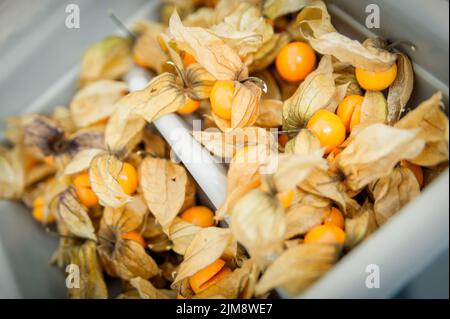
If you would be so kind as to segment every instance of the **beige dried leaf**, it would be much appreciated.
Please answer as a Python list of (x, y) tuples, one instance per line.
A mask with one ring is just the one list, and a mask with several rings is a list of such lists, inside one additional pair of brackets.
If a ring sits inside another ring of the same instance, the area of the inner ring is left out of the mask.
[(96, 245), (93, 241), (87, 241), (80, 246), (75, 246), (70, 249), (70, 264), (78, 266), (79, 274), (79, 280), (78, 285), (68, 287), (68, 294), (70, 299), (104, 299), (108, 298), (108, 292), (106, 284), (104, 280), (103, 273), (97, 256)]
[(387, 102), (382, 92), (376, 91), (366, 91), (361, 107), (360, 124), (364, 125), (368, 125), (378, 123), (386, 123), (388, 111), (387, 106)]
[(417, 137), (426, 141), (426, 146), (422, 152), (415, 158), (410, 160), (415, 164), (423, 166), (433, 166), (443, 162), (448, 161), (449, 155), (448, 137), (449, 127), (449, 123), (448, 118), (442, 110), (440, 106), (442, 99), (442, 92), (437, 92), (430, 98), (422, 103), (413, 110), (407, 114), (399, 121), (395, 125), (396, 128), (409, 129), (416, 128), (420, 129)]
[[(145, 21), (145, 30), (140, 30), (142, 31), (139, 35), (132, 49), (133, 59), (140, 66), (148, 68), (155, 71), (159, 74), (163, 72), (165, 69), (168, 58), (164, 51), (161, 47), (158, 40), (159, 33), (163, 32), (164, 29), (162, 25), (149, 21)], [(151, 23), (154, 27), (150, 26)]]
[(322, 169), (326, 170), (328, 166), (326, 160), (322, 157), (323, 153), (319, 148), (319, 150), (309, 154), (298, 155), (294, 154), (280, 154), (272, 156), (270, 160), (263, 166), (269, 171), (271, 166), (277, 170), (272, 174), (267, 174), (264, 176), (268, 184), (278, 192), (287, 192), (294, 189), (306, 179), (307, 179), (310, 173), (316, 169)]
[(260, 11), (257, 7), (247, 2), (241, 2), (235, 10), (231, 14), (226, 16), (223, 21), (211, 27), (210, 29), (214, 34), (220, 38), (237, 53), (241, 57), (245, 57), (255, 52), (273, 36), (273, 27), (261, 16)]
[(131, 231), (137, 231), (143, 223), (147, 210), (143, 201), (139, 197), (135, 197), (131, 202), (126, 205), (119, 208), (106, 207), (103, 214), (98, 235), (99, 241), (98, 251), (104, 268), (111, 276), (118, 277), (125, 280), (129, 280), (135, 277), (140, 277), (147, 279), (160, 273), (157, 264), (146, 252), (144, 247), (139, 243), (133, 240), (123, 238), (122, 235)]
[(278, 287), (282, 287), (288, 292), (293, 295), (299, 294), (311, 285), (315, 281), (327, 272), (333, 265), (337, 261), (340, 251), (339, 247), (327, 244), (301, 244), (290, 248), (283, 252), (266, 270), (256, 286), (256, 295), (262, 295), (274, 288)]
[(10, 199), (19, 198), (23, 193), (26, 181), (25, 169), (24, 156), (23, 148), (18, 145), (10, 150), (2, 150), (0, 147), (0, 198), (5, 199)]
[(375, 41), (366, 42), (364, 45), (357, 41), (349, 38), (335, 31), (331, 23), (325, 4), (321, 1), (315, 1), (314, 3), (304, 8), (297, 18), (296, 22), (299, 26), (301, 35), (309, 42), (313, 49), (323, 55), (332, 55), (341, 62), (350, 64), (356, 67), (371, 71), (383, 71), (389, 68), (396, 61), (396, 55), (374, 45), (379, 43)]
[(137, 115), (133, 114), (134, 107), (139, 104), (142, 103), (145, 98), (144, 94), (133, 92), (124, 97), (116, 103), (116, 107), (114, 112), (110, 118), (105, 129), (105, 147), (111, 151), (125, 154), (132, 150), (136, 144), (140, 141), (142, 135), (142, 131), (146, 123), (144, 119)]
[(73, 133), (76, 129), (76, 127), (69, 108), (68, 108), (64, 106), (56, 106), (52, 114), (52, 119), (67, 133)]
[(67, 175), (71, 175), (79, 173), (88, 169), (90, 165), (92, 160), (98, 155), (105, 152), (103, 151), (105, 150), (97, 149), (86, 149), (77, 153), (73, 159), (67, 165), (64, 170), (64, 174)]
[(215, 82), (215, 78), (203, 67), (197, 63), (193, 63), (184, 68), (184, 77), (186, 82), (185, 84), (189, 91), (189, 96), (195, 100), (200, 100), (209, 99), (210, 93)]
[(234, 299), (241, 299), (252, 298), (254, 291), (254, 281), (256, 281), (259, 271), (257, 265), (251, 260), (245, 260), (241, 267), (236, 269), (215, 284), (194, 296), (195, 299), (217, 298)]
[(175, 74), (165, 72), (152, 79), (146, 88), (141, 91), (133, 92), (135, 98), (134, 107), (131, 113), (132, 114), (140, 116), (150, 123), (162, 116), (169, 113), (172, 113), (183, 107), (186, 101), (187, 97), (181, 85), (180, 80)]
[(56, 146), (62, 144), (61, 142), (65, 139), (65, 135), (62, 129), (56, 122), (49, 118), (41, 115), (32, 115), (24, 119), (23, 123), (24, 131), (24, 143), (29, 152), (33, 154), (37, 158), (42, 158), (54, 154)]
[(333, 77), (333, 68), (331, 58), (331, 56), (327, 55), (321, 58), (321, 60), (316, 70), (310, 73), (300, 85), (294, 94), (283, 103), (283, 128), (286, 130), (293, 130), (305, 126), (310, 117), (318, 110), (325, 108), (332, 102), (336, 91), (335, 83)]
[(314, 227), (320, 225), (330, 213), (330, 206), (318, 207), (311, 205), (307, 205), (299, 203), (290, 207), (286, 214), (286, 222), (287, 226), (285, 235), (285, 239), (289, 239), (304, 234)]
[(193, 131), (193, 137), (212, 153), (217, 156), (227, 159), (231, 159), (237, 151), (245, 146), (249, 147), (258, 145), (270, 147), (274, 143), (274, 139), (270, 132), (260, 127), (245, 127), (245, 128), (234, 130), (226, 130), (225, 133), (214, 128), (201, 131)]
[(166, 234), (169, 234), (169, 228), (172, 223), (179, 212), (185, 200), (186, 190), (188, 179), (186, 171), (183, 167), (169, 160), (146, 157), (141, 164), (139, 172), (139, 179), (146, 202), (156, 219), (160, 224)]
[(265, 43), (260, 47), (258, 51), (251, 55), (251, 63), (249, 66), (249, 71), (253, 73), (253, 72), (266, 70), (275, 60), (277, 55), (282, 48), (289, 43), (290, 39), (289, 35), (285, 32), (280, 33), (276, 33)]
[(378, 227), (376, 223), (372, 203), (366, 202), (361, 208), (357, 215), (356, 215), (351, 218), (345, 218), (345, 229), (346, 237), (344, 247), (347, 250), (351, 250), (362, 241), (367, 238), (370, 233)]
[(80, 203), (72, 189), (68, 189), (60, 194), (58, 204), (57, 213), (59, 221), (63, 223), (68, 229), (72, 234), (78, 237), (88, 239), (96, 242), (97, 238), (95, 234), (95, 230), (86, 208)]
[(180, 218), (175, 218), (169, 229), (169, 237), (172, 242), (172, 248), (177, 254), (184, 255), (187, 249), (192, 241), (194, 237), (202, 228), (198, 226), (192, 224)]
[(253, 125), (256, 121), (259, 113), (261, 100), (261, 88), (257, 85), (251, 81), (247, 81), (243, 84), (236, 82), (234, 83), (235, 89), (231, 109), (231, 121), (228, 127), (235, 128), (241, 128)]
[(78, 128), (89, 126), (110, 117), (115, 108), (114, 105), (117, 101), (128, 93), (128, 88), (126, 83), (117, 81), (107, 80), (99, 80), (86, 86), (76, 93), (70, 104), (70, 110), (73, 121)]
[(271, 99), (263, 99), (261, 102), (259, 114), (257, 119), (255, 123), (256, 126), (267, 128), (277, 128), (282, 125), (282, 120), (283, 102), (279, 100)]
[(105, 79), (114, 80), (119, 79), (129, 71), (133, 64), (131, 57), (131, 42), (129, 39), (119, 36), (114, 35), (106, 38), (87, 49), (82, 58), (80, 76), (79, 81), (81, 86), (98, 80)]
[(287, 14), (296, 12), (300, 10), (306, 6), (314, 2), (315, 1), (309, 0), (269, 0), (264, 2), (263, 12), (265, 16), (271, 19), (274, 19)]
[(309, 129), (301, 129), (295, 138), (290, 140), (286, 145), (285, 149), (285, 153), (291, 153), (297, 155), (308, 155), (315, 154), (322, 150), (322, 156), (324, 151), (319, 140), (317, 138)]
[(175, 292), (169, 290), (159, 289), (155, 288), (152, 283), (140, 277), (137, 277), (130, 280), (130, 284), (136, 289), (141, 299), (171, 299), (175, 298), (176, 294)]
[(309, 175), (300, 185), (300, 189), (311, 194), (329, 199), (336, 203), (340, 208), (344, 214), (352, 216), (352, 215), (359, 210), (359, 204), (353, 199), (349, 195), (345, 186), (342, 182), (340, 176), (330, 171), (316, 168)]
[(230, 257), (234, 257), (236, 253), (237, 245), (229, 229), (214, 227), (208, 227), (201, 230), (195, 235), (192, 241), (186, 250), (183, 261), (178, 268), (177, 275), (171, 287), (174, 288), (183, 281), (220, 258)]
[(404, 111), (404, 109), (408, 102), (412, 93), (413, 88), (414, 84), (414, 77), (412, 63), (406, 55), (402, 53), (397, 53), (397, 63), (398, 69), (396, 78), (389, 88), (389, 91), (387, 101), (388, 114), (387, 119), (387, 123), (390, 125), (394, 125), (400, 118)]
[(92, 190), (98, 198), (101, 205), (116, 208), (121, 207), (131, 200), (131, 197), (124, 192), (118, 181), (118, 178), (121, 173), (124, 164), (114, 155), (104, 153), (98, 155), (92, 159), (89, 170), (89, 178)]
[(420, 186), (415, 176), (409, 168), (405, 167), (397, 167), (392, 172), (392, 173), (381, 178), (375, 182), (369, 185), (369, 189), (374, 199), (374, 208), (375, 216), (378, 226), (383, 224), (404, 206), (420, 195)]
[(240, 80), (247, 77), (248, 72), (237, 53), (227, 45), (218, 37), (206, 29), (198, 27), (186, 27), (182, 24), (181, 20), (176, 11), (170, 17), (169, 28), (170, 34), (177, 44), (179, 48), (193, 55), (196, 61), (200, 64), (212, 75), (218, 80)]
[(262, 268), (266, 266), (281, 252), (286, 229), (286, 223), (284, 210), (279, 201), (271, 195), (260, 190), (252, 190), (240, 199), (234, 206), (231, 213), (231, 222), (230, 227), (234, 236), (246, 249), (253, 260)]
[(425, 145), (425, 140), (418, 138), (419, 130), (415, 129), (403, 129), (395, 128), (382, 124), (374, 124), (363, 128), (357, 133), (348, 145), (339, 155), (336, 160), (338, 169), (345, 175), (345, 182), (351, 191), (357, 191), (374, 181), (390, 173), (399, 161), (405, 159), (409, 160), (418, 156), (422, 151)]

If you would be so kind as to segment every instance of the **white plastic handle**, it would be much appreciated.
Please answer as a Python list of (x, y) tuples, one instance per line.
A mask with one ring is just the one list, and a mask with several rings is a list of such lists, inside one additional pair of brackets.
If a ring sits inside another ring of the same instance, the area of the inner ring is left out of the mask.
[[(175, 113), (165, 115), (153, 122), (156, 127), (169, 144), (179, 159), (184, 165), (210, 200), (213, 205), (217, 208), (222, 204), (225, 198), (227, 181), (225, 168), (221, 165), (215, 162), (214, 157), (193, 138), (189, 131), (188, 124)], [(152, 76), (142, 68), (133, 68), (127, 75), (125, 79), (128, 84), (130, 91), (140, 90), (146, 87)]]

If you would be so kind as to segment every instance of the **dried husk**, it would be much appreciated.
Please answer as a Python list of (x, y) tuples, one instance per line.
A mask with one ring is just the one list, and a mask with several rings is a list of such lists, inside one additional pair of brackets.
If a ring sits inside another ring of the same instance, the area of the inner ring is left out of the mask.
[(325, 4), (321, 1), (315, 1), (314, 3), (304, 8), (297, 17), (297, 23), (300, 29), (302, 35), (316, 51), (323, 55), (331, 55), (343, 63), (348, 63), (356, 67), (371, 71), (383, 71), (391, 67), (396, 60), (396, 55), (374, 45), (378, 45), (377, 41), (366, 42), (364, 45), (357, 41), (349, 38), (335, 31), (331, 23)]
[(420, 186), (415, 176), (409, 168), (405, 167), (397, 167), (388, 175), (381, 178), (368, 186), (374, 200), (374, 209), (376, 221), (379, 226), (383, 224), (404, 206), (420, 195)]
[(98, 251), (103, 265), (108, 274), (125, 280), (129, 280), (135, 277), (140, 277), (147, 279), (160, 273), (157, 265), (150, 255), (148, 255), (143, 247), (135, 241), (122, 238), (121, 234), (133, 231), (137, 231), (143, 223), (147, 210), (143, 201), (139, 197), (135, 197), (129, 204), (120, 208), (116, 208), (106, 207), (101, 221), (98, 235), (99, 239)]
[(214, 34), (222, 39), (229, 46), (241, 57), (245, 57), (252, 53), (256, 52), (259, 48), (273, 36), (273, 27), (262, 17), (258, 8), (247, 2), (241, 2), (231, 15), (226, 16), (223, 21), (211, 27), (210, 29)]
[(306, 179), (313, 170), (318, 169), (322, 169), (326, 170), (328, 166), (326, 161), (322, 156), (323, 152), (320, 150), (310, 154), (297, 155), (295, 154), (280, 154), (272, 156), (270, 160), (264, 167), (276, 167), (276, 171), (272, 174), (263, 175), (267, 184), (278, 192), (286, 192), (294, 189)]
[(200, 100), (209, 99), (210, 93), (213, 86), (215, 82), (215, 78), (203, 67), (197, 63), (192, 63), (185, 68), (184, 72), (185, 84), (187, 87), (189, 96), (195, 100)]
[(376, 222), (374, 213), (373, 206), (370, 202), (365, 202), (361, 209), (356, 215), (351, 218), (345, 218), (345, 229), (346, 237), (344, 247), (347, 250), (351, 250), (370, 235), (378, 226)]
[(142, 131), (145, 126), (146, 122), (142, 117), (135, 114), (133, 114), (134, 106), (142, 103), (145, 98), (140, 92), (138, 93), (132, 92), (117, 102), (115, 111), (110, 117), (105, 130), (105, 145), (107, 149), (124, 155), (131, 151), (140, 140), (142, 136)]
[(256, 295), (259, 296), (264, 294), (270, 290), (277, 287), (282, 287), (289, 293), (293, 295), (301, 293), (303, 291), (330, 269), (337, 260), (340, 252), (340, 247), (327, 244), (301, 244), (290, 248), (283, 252), (266, 270), (256, 286)]
[(194, 237), (202, 228), (198, 226), (192, 224), (180, 218), (175, 218), (173, 222), (170, 227), (169, 233), (169, 237), (172, 242), (172, 248), (177, 254), (184, 255), (187, 249), (192, 241)]
[(122, 97), (128, 93), (128, 88), (125, 82), (107, 80), (99, 80), (86, 86), (76, 93), (70, 104), (70, 110), (72, 118), (76, 126), (79, 128), (88, 126), (110, 117), (114, 110), (114, 104)]
[(176, 277), (171, 286), (174, 289), (180, 285), (183, 281), (220, 258), (231, 258), (235, 256), (237, 247), (236, 241), (233, 237), (229, 229), (214, 227), (207, 227), (209, 228), (204, 228), (197, 233), (186, 250), (183, 261), (179, 266)]
[(124, 37), (113, 35), (115, 36), (110, 36), (93, 45), (84, 53), (81, 63), (81, 68), (79, 80), (80, 86), (82, 86), (95, 81), (104, 79), (114, 80), (119, 79), (129, 71), (133, 64), (131, 57), (131, 41)]
[(51, 117), (57, 124), (59, 126), (67, 133), (73, 133), (76, 129), (76, 127), (69, 108), (68, 108), (64, 106), (56, 106), (54, 110)]
[(348, 145), (339, 155), (336, 159), (337, 168), (345, 175), (345, 184), (351, 191), (357, 191), (374, 181), (390, 173), (399, 161), (405, 159), (409, 160), (414, 158), (421, 153), (425, 145), (425, 141), (417, 136), (419, 133), (417, 129), (401, 129), (395, 128), (382, 124), (374, 124), (363, 128), (356, 134)]
[(330, 202), (326, 200), (321, 200), (321, 203), (316, 203), (313, 205), (309, 205), (301, 203), (296, 204), (290, 207), (286, 214), (286, 222), (287, 226), (285, 235), (285, 239), (289, 239), (304, 234), (314, 227), (320, 225), (330, 213)]
[(78, 237), (91, 240), (95, 242), (98, 240), (95, 234), (95, 230), (86, 208), (80, 203), (75, 194), (73, 189), (70, 188), (60, 194), (59, 199), (57, 206), (57, 212), (58, 220), (63, 223), (72, 234)]
[(251, 62), (248, 68), (250, 72), (263, 71), (268, 67), (274, 62), (277, 55), (282, 48), (289, 43), (290, 39), (289, 35), (285, 32), (280, 33), (276, 33), (265, 43), (260, 47), (258, 51), (252, 54), (251, 58)]
[(100, 154), (106, 152), (103, 150), (93, 148), (95, 149), (86, 149), (81, 151), (77, 153), (71, 161), (67, 165), (64, 170), (64, 174), (67, 175), (71, 175), (79, 173), (88, 169), (93, 159)]
[(170, 153), (170, 148), (169, 146), (162, 136), (157, 133), (152, 131), (153, 130), (146, 128), (144, 132), (142, 139), (145, 145), (145, 152), (150, 155), (154, 157), (164, 158), (168, 158)]
[(410, 160), (412, 162), (417, 165), (430, 167), (448, 161), (449, 155), (449, 140), (448, 136), (449, 128), (449, 123), (448, 118), (441, 108), (440, 105), (442, 98), (442, 92), (437, 92), (429, 99), (423, 102), (413, 110), (404, 116), (400, 121), (395, 124), (395, 128), (407, 129), (418, 128), (419, 130), (417, 137), (426, 141), (426, 145), (422, 152), (415, 158)]
[(65, 137), (64, 131), (58, 126), (56, 122), (49, 118), (41, 115), (33, 115), (24, 119), (24, 144), (27, 149), (31, 153), (37, 158), (43, 158), (53, 154), (64, 139)]
[(157, 72), (158, 73), (162, 73), (165, 69), (168, 58), (164, 51), (160, 46), (158, 39), (159, 34), (164, 30), (163, 26), (157, 23), (148, 21), (140, 21), (135, 27), (140, 33), (132, 48), (133, 59), (141, 66), (148, 68)]
[(315, 154), (322, 150), (322, 156), (324, 151), (319, 141), (315, 135), (308, 129), (301, 129), (295, 138), (289, 140), (285, 147), (285, 153), (289, 153), (297, 155), (306, 155)]
[(261, 100), (261, 88), (251, 81), (247, 81), (242, 84), (242, 83), (235, 81), (234, 84), (235, 89), (232, 102), (231, 111), (231, 120), (226, 120), (221, 118), (212, 111), (212, 116), (216, 125), (223, 131), (225, 131), (230, 128), (241, 128), (253, 125), (257, 120), (259, 112)]
[(70, 264), (77, 265), (79, 268), (79, 287), (68, 288), (68, 294), (70, 299), (104, 299), (108, 298), (108, 291), (103, 276), (102, 270), (97, 255), (96, 246), (95, 242), (87, 241), (80, 246), (76, 246), (70, 249)]
[(315, 1), (309, 0), (269, 0), (264, 2), (263, 11), (264, 15), (270, 19), (274, 19), (287, 14), (296, 12), (300, 10), (306, 6), (314, 2)]
[(130, 284), (136, 289), (141, 299), (171, 299), (175, 298), (176, 294), (174, 291), (167, 290), (163, 289), (158, 289), (153, 286), (151, 282), (139, 277), (137, 277), (130, 280)]
[(257, 187), (261, 184), (260, 167), (269, 159), (272, 150), (265, 145), (257, 146), (250, 146), (244, 151), (238, 151), (233, 158), (228, 171), (227, 178), (227, 195), (225, 201), (216, 212), (216, 218), (220, 220), (230, 215), (235, 204), (244, 194)]
[(314, 113), (320, 109), (327, 109), (327, 107), (333, 100), (336, 90), (335, 83), (333, 77), (333, 68), (331, 58), (331, 56), (323, 56), (316, 70), (310, 73), (300, 85), (292, 97), (286, 100), (283, 105), (283, 129), (288, 131), (303, 127)]
[(246, 146), (255, 146), (259, 145), (263, 147), (271, 148), (274, 142), (273, 136), (265, 129), (258, 127), (246, 127), (241, 129), (229, 130), (229, 129), (224, 132), (218, 130), (214, 128), (201, 131), (193, 131), (192, 136), (198, 141), (209, 151), (215, 155), (227, 159), (231, 159), (238, 150)]
[(259, 274), (258, 266), (251, 260), (245, 260), (241, 267), (236, 269), (231, 273), (227, 275), (222, 279), (220, 281), (194, 296), (194, 299), (202, 299), (211, 298), (216, 299), (220, 298), (231, 299), (243, 299), (252, 298), (254, 291), (254, 284)]
[(123, 167), (123, 162), (121, 161), (114, 155), (106, 153), (101, 153), (92, 159), (89, 170), (89, 178), (92, 190), (98, 198), (101, 205), (116, 208), (118, 208), (124, 205), (131, 200), (131, 197), (124, 192), (118, 181), (118, 179)]
[(169, 234), (169, 228), (181, 209), (185, 200), (188, 179), (186, 171), (182, 166), (175, 164), (170, 160), (146, 157), (141, 164), (139, 171), (139, 180), (146, 202), (148, 206), (166, 234)]
[(240, 199), (234, 206), (231, 213), (231, 222), (230, 227), (234, 236), (246, 249), (251, 257), (258, 265), (262, 269), (264, 268), (281, 253), (283, 241), (286, 229), (286, 222), (284, 210), (279, 201), (271, 195), (260, 190), (252, 190)]
[(238, 54), (221, 40), (221, 39), (206, 29), (198, 27), (186, 27), (182, 24), (181, 20), (176, 11), (170, 17), (169, 30), (171, 36), (176, 42), (179, 48), (193, 55), (196, 61), (200, 64), (212, 75), (218, 80), (240, 80), (245, 78), (249, 75), (247, 69), (243, 64)]
[(26, 181), (25, 169), (24, 156), (23, 148), (19, 145), (9, 150), (2, 150), (0, 147), (0, 198), (5, 199), (12, 199), (19, 198), (23, 193)]
[(283, 102), (279, 100), (273, 99), (263, 99), (261, 102), (259, 114), (257, 119), (255, 123), (256, 126), (266, 128), (279, 128), (282, 124), (282, 120)]
[(133, 109), (132, 114), (138, 115), (145, 119), (149, 123), (166, 114), (175, 112), (185, 104), (187, 96), (181, 86), (180, 79), (175, 75), (171, 73), (163, 73), (151, 80), (146, 88), (141, 91), (133, 92), (135, 100), (131, 103), (135, 105)]
[(400, 118), (404, 111), (404, 109), (408, 102), (411, 96), (413, 90), (414, 82), (414, 77), (412, 63), (406, 55), (402, 53), (397, 53), (397, 76), (394, 82), (390, 85), (387, 101), (387, 106), (388, 110), (387, 123), (390, 125), (394, 125)]
[(328, 170), (317, 168), (315, 168), (303, 182), (299, 186), (303, 191), (332, 200), (333, 202), (337, 204), (344, 214), (351, 216), (357, 211), (359, 210), (359, 205), (355, 200), (350, 197), (344, 184), (340, 176)]
[(382, 92), (376, 91), (366, 91), (361, 107), (360, 124), (364, 125), (368, 125), (378, 123), (386, 123), (388, 113), (387, 102)]

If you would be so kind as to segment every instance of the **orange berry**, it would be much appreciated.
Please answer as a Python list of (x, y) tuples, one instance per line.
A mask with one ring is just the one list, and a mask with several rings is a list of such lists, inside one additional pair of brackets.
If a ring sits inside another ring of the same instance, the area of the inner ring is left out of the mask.
[(47, 164), (48, 165), (53, 166), (54, 164), (54, 157), (51, 155), (44, 157), (43, 162)]
[(325, 151), (327, 154), (335, 148), (344, 142), (346, 136), (346, 132), (345, 127), (341, 119), (335, 114), (329, 111), (325, 110), (319, 110), (308, 120), (307, 128), (311, 130), (318, 139), (323, 147), (325, 147)]
[(287, 134), (286, 133), (282, 133), (278, 135), (278, 140), (279, 146), (280, 144), (283, 148), (289, 140), (289, 138)]
[(33, 157), (27, 157), (25, 162), (25, 166), (26, 170), (30, 170), (35, 167), (38, 163), (38, 161)]
[(424, 177), (422, 167), (405, 160), (403, 160), (400, 162), (401, 166), (409, 168), (412, 171), (416, 178), (419, 184), (420, 188), (422, 188), (424, 184)]
[(96, 194), (92, 191), (91, 187), (88, 173), (85, 172), (78, 175), (75, 179), (73, 183), (74, 185), (75, 191), (79, 200), (84, 206), (88, 207), (92, 207), (96, 205), (97, 205), (98, 201)]
[(214, 213), (208, 208), (204, 206), (194, 206), (184, 211), (180, 216), (183, 219), (197, 226), (202, 227), (209, 227), (214, 225)]
[(320, 225), (313, 228), (306, 234), (304, 239), (304, 243), (321, 243), (338, 244), (343, 245), (345, 241), (346, 235), (344, 231), (340, 228), (334, 225)]
[(354, 113), (356, 107), (361, 105), (364, 99), (364, 97), (359, 95), (351, 95), (344, 98), (344, 99), (338, 106), (336, 113), (341, 119), (345, 126), (347, 132), (350, 132), (350, 125), (353, 113)]
[(204, 290), (210, 286), (216, 283), (231, 271), (228, 267), (224, 267), (225, 265), (225, 261), (221, 259), (216, 260), (216, 261), (199, 271), (191, 277), (190, 276), (189, 282), (191, 287), (196, 294)]
[(118, 181), (121, 186), (123, 190), (127, 195), (131, 195), (136, 191), (138, 184), (138, 176), (135, 168), (130, 164), (126, 162), (123, 165), (122, 169), (118, 177)]
[(314, 70), (316, 65), (316, 55), (314, 51), (307, 43), (301, 42), (291, 42), (281, 49), (276, 58), (276, 67), (278, 72), (285, 80), (295, 82), (304, 80), (308, 74)]
[(278, 200), (281, 202), (282, 206), (286, 209), (290, 207), (293, 201), (295, 193), (294, 190), (290, 190), (285, 192), (279, 193), (277, 195)]
[(200, 103), (199, 101), (188, 98), (187, 98), (186, 102), (183, 107), (177, 110), (178, 113), (181, 114), (189, 114), (194, 112), (200, 107)]
[(45, 202), (43, 197), (37, 197), (33, 202), (33, 207), (32, 214), (33, 218), (43, 224), (50, 224), (55, 222), (56, 221), (56, 217), (50, 212), (48, 213), (46, 222), (44, 219), (45, 215), (44, 207), (45, 203)]
[(101, 125), (106, 125), (108, 123), (109, 117), (104, 117), (106, 118), (103, 118), (99, 120), (93, 124), (92, 125), (92, 126)]
[(216, 81), (210, 93), (210, 100), (212, 109), (215, 114), (221, 118), (225, 120), (230, 120), (232, 113), (232, 104), (234, 93), (235, 87), (233, 81)]
[(197, 62), (193, 55), (189, 54), (188, 52), (184, 52), (182, 56), (183, 64), (186, 66), (191, 65), (189, 64), (195, 63)]
[(333, 225), (338, 227), (342, 229), (344, 229), (345, 225), (345, 220), (343, 215), (340, 210), (334, 207), (332, 207), (330, 213), (323, 223), (325, 225)]
[(121, 238), (127, 240), (131, 240), (136, 242), (145, 248), (146, 246), (145, 240), (144, 239), (138, 232), (134, 231), (132, 231), (125, 233), (121, 234)]
[(366, 90), (377, 91), (381, 91), (389, 87), (393, 82), (396, 78), (397, 74), (397, 65), (394, 63), (390, 68), (384, 71), (374, 72), (365, 70), (358, 68), (355, 69), (356, 78), (360, 86)]

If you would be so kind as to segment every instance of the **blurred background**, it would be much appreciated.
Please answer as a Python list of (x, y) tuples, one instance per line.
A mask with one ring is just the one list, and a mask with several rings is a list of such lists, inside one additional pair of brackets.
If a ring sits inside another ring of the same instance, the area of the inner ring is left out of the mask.
[[(94, 42), (113, 32), (116, 28), (106, 13), (110, 8), (123, 22), (131, 19), (144, 8), (156, 10), (158, 0), (134, 0), (130, 1), (116, 0), (0, 0), (0, 118), (25, 112), (34, 111), (34, 107), (40, 104), (36, 97), (54, 95), (60, 83), (63, 87), (67, 71), (76, 72), (76, 66), (84, 49)], [(364, 8), (367, 3), (377, 3), (381, 6), (382, 26), (381, 34), (395, 34), (395, 38), (415, 37), (422, 49), (413, 59), (425, 68), (430, 69), (434, 76), (432, 80), (444, 84), (444, 94), (448, 98), (448, 0), (421, 1), (417, 0), (407, 1), (393, 0), (385, 1), (337, 0), (331, 1), (353, 16), (356, 21), (362, 22), (365, 18)], [(27, 228), (22, 225), (24, 219), (13, 220), (13, 205), (3, 205), (0, 201), (0, 298), (11, 297), (22, 297), (57, 296), (65, 289), (52, 287), (43, 292), (42, 288), (55, 270), (46, 270), (49, 253), (56, 244), (56, 240), (44, 238), (48, 234), (39, 234), (43, 231), (33, 226)], [(393, 297), (406, 298), (449, 298), (449, 255), (448, 248), (430, 265), (412, 281), (408, 283)], [(65, 25), (66, 16), (66, 6), (73, 3), (80, 7), (80, 29), (68, 29)], [(433, 10), (435, 19), (423, 21), (420, 11)], [(398, 19), (395, 13), (400, 5), (411, 19)], [(43, 276), (25, 275), (29, 269), (41, 270)], [(17, 281), (22, 288), (28, 282), (29, 292), (19, 291), (15, 288)], [(33, 239), (40, 238), (47, 247), (42, 249)], [(418, 234), (412, 241), (418, 240), (427, 234)], [(437, 22), (447, 27), (435, 29)], [(54, 91), (48, 91), (50, 84), (55, 84)], [(63, 95), (60, 102), (56, 97), (55, 102), (65, 103)], [(448, 196), (448, 188), (442, 192), (444, 196)], [(25, 238), (20, 239), (21, 234), (26, 233)], [(73, 92), (67, 92), (65, 96), (70, 96)], [(34, 256), (29, 259), (23, 255)], [(21, 247), (28, 247), (24, 252)], [(36, 264), (29, 264), (28, 259)], [(441, 60), (440, 64), (432, 63)]]

